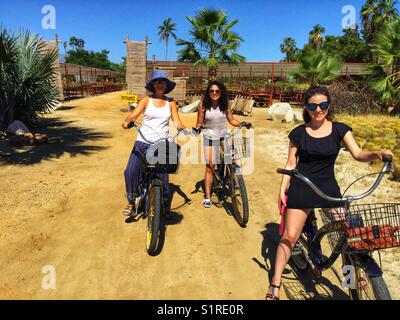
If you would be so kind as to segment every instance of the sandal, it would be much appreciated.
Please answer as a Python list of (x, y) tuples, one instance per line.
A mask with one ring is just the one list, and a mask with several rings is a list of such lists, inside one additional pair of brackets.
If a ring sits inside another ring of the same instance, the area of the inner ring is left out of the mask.
[(135, 210), (134, 204), (128, 204), (122, 212), (123, 215), (127, 217), (128, 217), (132, 216)]
[(268, 287), (271, 288), (273, 288), (272, 293), (267, 293), (265, 299), (268, 300), (280, 300), (279, 296), (275, 295), (274, 293), (274, 289), (280, 289), (281, 285), (277, 286), (277, 285), (272, 284)]

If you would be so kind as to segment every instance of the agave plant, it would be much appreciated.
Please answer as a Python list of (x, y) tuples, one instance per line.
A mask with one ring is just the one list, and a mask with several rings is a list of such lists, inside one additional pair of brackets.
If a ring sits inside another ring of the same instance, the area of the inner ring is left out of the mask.
[(40, 39), (38, 35), (25, 31), (15, 36), (3, 29), (0, 32), (0, 121), (1, 129), (5, 129), (12, 121), (17, 119), (32, 124), (37, 117), (42, 114), (48, 112), (56, 105), (59, 92), (55, 87), (55, 72), (54, 63), (57, 58), (57, 52), (55, 49), (51, 50), (46, 50), (46, 44)]
[(311, 85), (320, 85), (334, 80), (337, 78), (342, 66), (342, 61), (339, 57), (330, 55), (323, 51), (315, 50), (306, 50), (299, 58), (299, 70), (290, 74), (289, 77), (298, 81), (308, 82)]

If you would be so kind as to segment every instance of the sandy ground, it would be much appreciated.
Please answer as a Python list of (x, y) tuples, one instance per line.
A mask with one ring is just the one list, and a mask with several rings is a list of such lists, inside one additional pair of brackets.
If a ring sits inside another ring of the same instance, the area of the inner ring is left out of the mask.
[[(123, 174), (136, 133), (121, 129), (121, 122), (127, 114), (120, 111), (127, 106), (119, 102), (119, 92), (67, 103), (64, 108), (47, 116), (46, 127), (41, 130), (51, 138), (48, 145), (15, 149), (0, 141), (0, 178), (2, 182), (2, 191), (0, 195), (0, 299), (264, 299), (274, 259), (279, 219), (276, 201), (280, 178), (275, 172), (277, 167), (284, 165), (286, 158), (288, 125), (276, 124), (266, 120), (265, 109), (254, 109), (253, 117), (236, 117), (252, 121), (255, 127), (255, 164), (253, 174), (245, 176), (250, 202), (250, 220), (247, 228), (241, 228), (220, 203), (207, 210), (202, 207), (203, 196), (200, 188), (204, 174), (204, 165), (182, 165), (178, 174), (170, 177), (174, 195), (172, 207), (174, 218), (166, 227), (165, 241), (159, 255), (151, 257), (145, 251), (145, 220), (126, 221), (120, 210), (126, 205)], [(347, 299), (347, 293), (341, 289), (340, 266), (338, 262), (332, 270), (327, 270), (318, 282), (310, 273), (300, 274), (287, 266), (281, 299)], [(384, 266), (389, 265), (389, 286), (394, 298), (399, 298), (399, 280), (397, 275), (399, 255), (392, 251), (384, 255)], [(54, 266), (56, 274), (56, 289), (43, 289), (46, 266)], [(195, 124), (195, 114), (181, 115), (183, 122), (189, 127)], [(385, 181), (385, 188), (399, 188)]]

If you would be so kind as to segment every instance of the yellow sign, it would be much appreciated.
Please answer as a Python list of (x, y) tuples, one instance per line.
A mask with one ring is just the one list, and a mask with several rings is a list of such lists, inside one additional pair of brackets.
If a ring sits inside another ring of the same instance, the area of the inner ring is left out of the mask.
[(138, 95), (137, 95), (123, 94), (125, 95), (121, 95), (121, 102), (134, 103), (136, 103), (138, 100)]

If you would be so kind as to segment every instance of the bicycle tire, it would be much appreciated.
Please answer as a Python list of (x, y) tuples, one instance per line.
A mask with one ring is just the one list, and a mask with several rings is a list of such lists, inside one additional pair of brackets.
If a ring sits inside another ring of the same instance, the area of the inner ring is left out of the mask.
[(146, 246), (147, 252), (151, 255), (155, 254), (157, 249), (157, 245), (159, 237), (159, 232), (161, 215), (162, 207), (162, 193), (161, 182), (158, 180), (154, 180), (151, 185), (149, 190), (148, 201), (147, 223), (146, 234)]
[[(244, 180), (239, 167), (232, 165), (229, 166), (230, 170), (230, 182), (232, 190), (230, 195), (232, 202), (234, 216), (238, 223), (242, 227), (246, 227), (249, 219), (249, 209), (247, 192)], [(238, 198), (239, 197), (241, 198), (241, 204)], [(236, 192), (237, 189), (239, 191), (239, 195)], [(237, 180), (237, 184), (235, 181), (235, 176)]]
[[(291, 260), (292, 262), (296, 267), (299, 271), (305, 271), (308, 267), (309, 265), (306, 258), (305, 257), (303, 249), (304, 247), (307, 251), (308, 250), (308, 246), (307, 242), (304, 238), (303, 235), (301, 235), (293, 250), (292, 249)], [(301, 253), (296, 251), (295, 250), (296, 246), (298, 250), (301, 250)]]
[[(355, 300), (392, 300), (391, 296), (384, 279), (382, 275), (374, 277), (370, 276), (365, 272), (364, 268), (359, 265), (355, 266), (354, 265), (356, 274), (355, 280), (356, 288), (354, 289), (349, 289), (351, 298)], [(368, 283), (362, 289), (360, 283), (359, 285), (360, 279), (360, 271), (362, 271), (362, 275), (363, 279)]]

